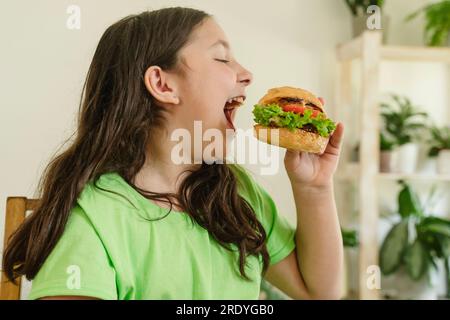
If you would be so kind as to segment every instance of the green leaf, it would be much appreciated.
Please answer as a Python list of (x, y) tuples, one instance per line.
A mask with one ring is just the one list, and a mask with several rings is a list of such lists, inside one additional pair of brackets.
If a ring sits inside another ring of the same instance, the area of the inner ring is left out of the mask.
[(430, 157), (436, 157), (439, 153), (440, 149), (436, 147), (431, 147), (428, 153), (429, 158)]
[(425, 232), (436, 233), (450, 238), (450, 226), (444, 224), (432, 223), (431, 224), (423, 225), (421, 229)]
[(442, 218), (434, 216), (428, 216), (423, 218), (420, 224), (422, 225), (437, 224), (441, 224), (450, 227), (450, 221), (447, 219)]
[(403, 188), (400, 192), (398, 196), (398, 207), (399, 213), (403, 218), (407, 217), (411, 215), (415, 215), (420, 216), (421, 214), (419, 202), (416, 194), (410, 189), (409, 185), (403, 183)]
[(436, 234), (429, 233), (421, 231), (419, 227), (417, 225), (416, 228), (418, 231), (418, 238), (420, 238), (422, 242), (426, 247), (429, 252), (437, 256), (437, 257), (441, 257), (443, 256), (440, 243)]
[(427, 252), (421, 241), (417, 238), (412, 245), (407, 246), (405, 251), (404, 260), (406, 264), (407, 271), (411, 278), (412, 279), (417, 281), (424, 275), (429, 265), (429, 261), (428, 257)]
[(346, 230), (342, 228), (341, 227), (341, 232), (343, 240), (343, 245), (347, 247), (355, 247), (359, 245), (358, 235), (357, 234), (356, 230)]
[(403, 255), (406, 247), (408, 243), (408, 219), (405, 219), (393, 226), (384, 240), (380, 252), (380, 268), (383, 274), (387, 275), (392, 273), (396, 271), (401, 264)]
[(424, 120), (428, 118), (427, 113), (419, 111), (412, 103), (411, 100), (406, 97), (402, 97), (395, 94), (391, 94), (392, 104), (381, 103), (381, 107), (382, 111), (381, 116), (384, 121), (384, 128), (394, 139), (395, 145), (401, 145), (417, 139), (421, 137), (421, 133), (426, 127), (425, 122), (419, 122), (420, 119)]
[(327, 138), (336, 128), (336, 124), (331, 119), (327, 118), (323, 113), (319, 113), (316, 117), (312, 118), (312, 111), (307, 109), (303, 115), (292, 112), (285, 112), (281, 107), (276, 104), (271, 104), (269, 105), (255, 105), (253, 111), (254, 121), (264, 126), (275, 125), (281, 128), (286, 128), (292, 131), (301, 128), (306, 125), (310, 124), (315, 127), (320, 135)]
[(432, 216), (428, 216), (428, 217), (423, 218), (421, 222), (418, 227), (420, 231), (425, 232), (435, 232), (441, 234), (445, 236), (449, 236), (450, 228), (450, 221), (446, 219), (441, 218)]
[(354, 1), (350, 0), (345, 0), (349, 8), (354, 16), (356, 16), (357, 15), (356, 4), (355, 5)]
[(442, 258), (447, 259), (450, 257), (450, 238), (442, 236), (438, 236), (437, 238), (439, 242), (441, 249), (442, 254)]
[(446, 149), (450, 149), (450, 127), (441, 127), (441, 128), (434, 126), (432, 126), (429, 130), (431, 137), (429, 141), (431, 147), (429, 151), (429, 155), (432, 156), (436, 156), (440, 150)]
[(392, 150), (395, 145), (394, 141), (390, 140), (385, 134), (381, 132), (380, 135), (380, 150), (384, 151), (387, 150)]
[(438, 2), (430, 4), (415, 12), (407, 17), (407, 20), (410, 20), (414, 18), (420, 13), (424, 13), (425, 17), (425, 37), (426, 41), (429, 45), (434, 46), (445, 45), (450, 29), (450, 0), (443, 0)]
[(450, 221), (445, 219), (430, 216), (422, 219), (416, 227), (417, 233), (423, 244), (427, 247), (427, 251), (433, 256), (440, 258), (445, 258), (449, 256), (450, 252)]
[(422, 10), (424, 9), (420, 9), (408, 15), (405, 19), (405, 21), (410, 21), (417, 17), (421, 12), (422, 14)]

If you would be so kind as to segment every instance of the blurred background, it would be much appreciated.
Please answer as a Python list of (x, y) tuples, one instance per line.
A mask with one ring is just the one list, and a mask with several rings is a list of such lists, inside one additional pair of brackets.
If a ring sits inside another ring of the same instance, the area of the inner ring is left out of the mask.
[[(240, 1), (198, 0), (192, 1), (120, 0), (42, 0), (36, 1), (2, 1), (0, 13), (0, 133), (0, 242), (3, 238), (5, 205), (7, 196), (34, 197), (38, 180), (45, 166), (74, 130), (82, 86), (93, 54), (101, 35), (109, 25), (129, 14), (171, 6), (189, 6), (213, 14), (228, 36), (236, 59), (254, 74), (254, 83), (247, 90), (246, 106), (237, 114), (237, 127), (247, 130), (253, 125), (252, 107), (268, 88), (287, 85), (305, 88), (326, 99), (326, 110), (332, 118), (344, 122), (346, 131), (343, 154), (335, 181), (338, 208), (346, 246), (346, 283), (343, 291), (346, 299), (444, 299), (449, 297), (450, 217), (449, 213), (450, 155), (450, 85), (449, 76), (450, 54), (450, 1), (408, 0), (363, 1), (327, 0)], [(282, 214), (295, 224), (296, 213), (288, 179), (282, 166), (284, 151), (278, 150), (280, 168), (275, 175), (259, 175), (260, 164), (244, 164), (272, 196)], [(286, 299), (281, 293), (264, 282), (260, 299)], [(79, 25), (69, 25), (73, 10), (79, 10)], [(21, 297), (26, 298), (30, 283), (25, 282)]]

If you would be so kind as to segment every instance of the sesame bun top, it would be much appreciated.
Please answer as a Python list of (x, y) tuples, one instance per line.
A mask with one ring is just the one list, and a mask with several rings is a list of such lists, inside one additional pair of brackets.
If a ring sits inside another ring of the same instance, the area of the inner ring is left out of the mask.
[(262, 105), (268, 105), (266, 104), (276, 103), (282, 98), (294, 98), (301, 99), (305, 100), (305, 104), (309, 103), (314, 105), (320, 109), (324, 114), (325, 112), (323, 106), (319, 99), (315, 95), (308, 91), (300, 88), (291, 87), (287, 86), (282, 86), (284, 87), (280, 87), (269, 89), (267, 93), (260, 99), (258, 103)]

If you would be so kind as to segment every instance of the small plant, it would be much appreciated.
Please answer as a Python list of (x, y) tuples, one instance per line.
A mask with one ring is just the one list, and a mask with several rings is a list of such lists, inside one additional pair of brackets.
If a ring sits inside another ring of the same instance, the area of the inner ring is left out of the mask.
[(390, 151), (394, 148), (395, 144), (395, 142), (387, 137), (385, 133), (381, 132), (380, 135), (380, 150), (383, 151)]
[(431, 147), (428, 154), (430, 157), (434, 157), (438, 155), (438, 153), (442, 150), (450, 150), (450, 127), (444, 127), (440, 128), (433, 126), (430, 129), (431, 139), (430, 141)]
[(348, 230), (341, 228), (341, 232), (343, 240), (343, 243), (344, 247), (356, 247), (359, 245), (359, 241), (357, 231), (355, 230)]
[[(380, 267), (383, 274), (388, 275), (397, 271), (401, 265), (404, 265), (410, 278), (415, 281), (420, 280), (432, 267), (437, 269), (437, 260), (442, 259), (444, 262), (447, 280), (447, 297), (450, 297), (450, 221), (425, 214), (427, 205), (421, 206), (417, 194), (411, 190), (410, 186), (401, 181), (403, 187), (398, 196), (398, 213), (401, 218), (400, 222), (394, 224), (384, 240), (380, 252)], [(431, 194), (428, 199), (432, 198)]]
[(394, 104), (381, 103), (382, 112), (381, 115), (384, 120), (385, 130), (394, 144), (400, 146), (418, 139), (420, 135), (420, 131), (426, 128), (426, 124), (423, 122), (419, 122), (419, 119), (427, 119), (427, 113), (418, 111), (417, 109), (407, 97), (403, 97), (393, 94), (391, 96), (393, 100)]
[(440, 2), (431, 4), (426, 6), (411, 14), (405, 19), (409, 21), (417, 17), (419, 14), (424, 13), (426, 21), (425, 32), (425, 37), (426, 43), (430, 46), (440, 46), (445, 45), (449, 35), (450, 31), (450, 0), (445, 0)]
[(345, 0), (346, 3), (349, 8), (354, 16), (359, 16), (364, 14), (369, 6), (373, 5), (377, 5), (381, 8), (384, 4), (384, 0)]

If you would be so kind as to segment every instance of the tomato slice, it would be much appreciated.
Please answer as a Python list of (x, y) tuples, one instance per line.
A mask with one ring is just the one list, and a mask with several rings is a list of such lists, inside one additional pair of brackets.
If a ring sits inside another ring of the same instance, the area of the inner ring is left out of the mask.
[(283, 111), (288, 112), (292, 112), (296, 113), (303, 114), (306, 108), (300, 105), (290, 104), (283, 106)]
[[(282, 107), (283, 111), (288, 112), (292, 112), (300, 114), (302, 114), (303, 116), (304, 112), (309, 108), (304, 107), (304, 106), (292, 104), (289, 104)], [(316, 110), (312, 110), (312, 112), (311, 117), (313, 118), (317, 117), (320, 113), (320, 111)]]

